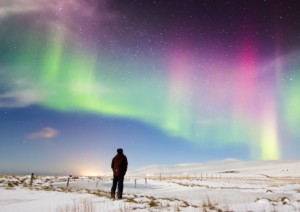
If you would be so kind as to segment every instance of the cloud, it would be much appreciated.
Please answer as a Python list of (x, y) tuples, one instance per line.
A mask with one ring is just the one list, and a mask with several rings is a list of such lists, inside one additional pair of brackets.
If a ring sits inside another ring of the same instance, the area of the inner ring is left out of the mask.
[(23, 90), (13, 90), (2, 93), (0, 91), (0, 108), (15, 108), (24, 107), (41, 102), (42, 98), (36, 90), (29, 89), (25, 89)]
[(0, 17), (5, 17), (16, 14), (24, 14), (30, 12), (37, 11), (39, 8), (37, 4), (35, 4), (35, 0), (5, 0), (0, 2)]
[(59, 131), (53, 128), (47, 127), (40, 130), (41, 131), (31, 133), (29, 136), (30, 139), (49, 139), (57, 136), (59, 132), (57, 132)]
[(35, 13), (39, 14), (39, 18), (49, 21), (49, 20), (53, 21), (55, 20), (67, 25), (76, 25), (81, 22), (82, 19), (86, 19), (86, 17), (88, 21), (96, 20), (102, 22), (111, 21), (115, 19), (116, 15), (113, 11), (108, 9), (107, 5), (108, 0), (92, 0), (88, 1), (78, 0), (18, 0), (0, 0), (0, 18), (2, 18), (17, 15), (22, 15), (30, 13)]

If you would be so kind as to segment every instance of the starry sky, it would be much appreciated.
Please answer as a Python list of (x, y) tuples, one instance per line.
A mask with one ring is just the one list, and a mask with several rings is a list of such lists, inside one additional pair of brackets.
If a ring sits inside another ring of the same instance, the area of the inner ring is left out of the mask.
[(300, 4), (297, 0), (223, 0), (51, 0), (2, 0), (0, 4), (0, 173), (27, 173), (95, 175), (110, 171), (110, 163), (118, 148), (122, 147), (129, 160), (129, 170), (152, 164), (169, 164), (207, 161), (234, 158), (245, 160), (281, 160), (300, 159)]

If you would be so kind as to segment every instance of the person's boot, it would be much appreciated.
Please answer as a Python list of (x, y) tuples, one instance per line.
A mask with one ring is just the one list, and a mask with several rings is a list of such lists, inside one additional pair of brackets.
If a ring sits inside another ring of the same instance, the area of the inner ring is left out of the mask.
[(122, 199), (122, 192), (117, 192), (117, 197), (118, 199)]
[(111, 198), (114, 199), (115, 199), (115, 192), (111, 192)]

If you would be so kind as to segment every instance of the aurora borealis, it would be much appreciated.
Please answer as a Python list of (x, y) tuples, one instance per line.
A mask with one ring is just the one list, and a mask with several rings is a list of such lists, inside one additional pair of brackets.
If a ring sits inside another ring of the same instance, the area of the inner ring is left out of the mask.
[(29, 172), (93, 174), (109, 170), (110, 161), (118, 147), (122, 147), (127, 155), (131, 167), (157, 163), (195, 162), (233, 158), (249, 160), (274, 160), (299, 159), (300, 139), (300, 30), (300, 5), (297, 1), (269, 0), (188, 1), (138, 0), (57, 0), (51, 1), (37, 0), (0, 1), (0, 172)]

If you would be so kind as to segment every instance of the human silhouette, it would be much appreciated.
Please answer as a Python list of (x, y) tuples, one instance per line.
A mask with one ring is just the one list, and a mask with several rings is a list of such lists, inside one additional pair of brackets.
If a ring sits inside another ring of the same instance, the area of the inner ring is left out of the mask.
[(115, 195), (116, 189), (118, 187), (117, 197), (118, 199), (122, 199), (124, 177), (127, 171), (128, 163), (127, 157), (123, 154), (123, 149), (119, 148), (118, 150), (117, 148), (117, 154), (112, 160), (111, 167), (113, 171), (113, 182), (111, 190), (111, 197), (115, 199)]

